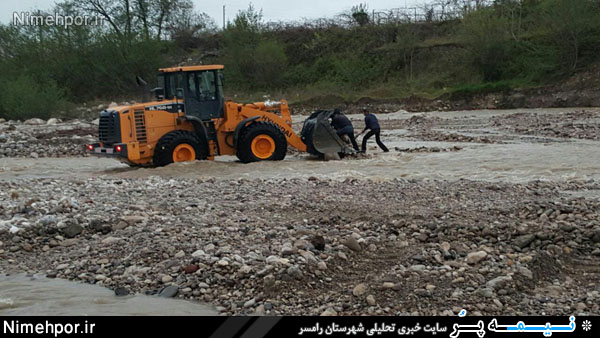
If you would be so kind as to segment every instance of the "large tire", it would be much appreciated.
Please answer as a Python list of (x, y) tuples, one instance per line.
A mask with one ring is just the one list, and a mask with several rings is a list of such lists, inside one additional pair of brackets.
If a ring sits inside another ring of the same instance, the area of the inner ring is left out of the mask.
[(245, 163), (268, 160), (284, 160), (287, 150), (287, 141), (284, 135), (276, 125), (270, 122), (254, 122), (242, 130), (238, 139), (236, 154), (239, 160)]
[(157, 166), (164, 166), (174, 162), (194, 160), (203, 160), (207, 158), (207, 149), (208, 149), (206, 140), (200, 137), (194, 133), (189, 131), (178, 130), (167, 133), (157, 143), (153, 157), (153, 164)]

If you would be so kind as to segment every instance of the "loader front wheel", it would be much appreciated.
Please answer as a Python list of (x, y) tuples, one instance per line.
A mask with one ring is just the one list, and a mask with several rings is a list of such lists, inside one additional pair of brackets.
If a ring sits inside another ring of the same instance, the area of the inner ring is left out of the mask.
[(237, 156), (242, 162), (246, 163), (267, 160), (284, 160), (287, 149), (287, 140), (279, 128), (272, 123), (268, 122), (256, 122), (244, 128), (240, 134), (237, 144)]
[(206, 142), (204, 142), (195, 134), (189, 131), (177, 130), (164, 135), (158, 142), (155, 149), (153, 159), (153, 164), (157, 166), (164, 166), (174, 162), (180, 162), (206, 159), (207, 155), (206, 146)]

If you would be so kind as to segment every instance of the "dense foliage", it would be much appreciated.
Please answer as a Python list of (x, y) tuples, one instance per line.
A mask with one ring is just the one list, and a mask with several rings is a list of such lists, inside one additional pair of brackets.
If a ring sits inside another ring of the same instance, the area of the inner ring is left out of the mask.
[(261, 12), (250, 5), (248, 9), (240, 12), (224, 29), (219, 30), (208, 16), (194, 11), (190, 0), (67, 0), (58, 4), (50, 13), (92, 15), (105, 18), (103, 26), (0, 26), (0, 116), (11, 118), (46, 117), (69, 109), (70, 105), (90, 101), (138, 97), (135, 75), (143, 76), (151, 85), (157, 68), (179, 64), (222, 63), (226, 65), (226, 85), (228, 93), (251, 97), (265, 94), (280, 95), (294, 101), (329, 95), (350, 99), (362, 97), (395, 98), (417, 95), (433, 97), (444, 92), (537, 85), (558, 79), (598, 61), (600, 53), (600, 2), (596, 0), (507, 0), (485, 1), (454, 0), (446, 1), (459, 16), (436, 18), (431, 10), (421, 19), (376, 20), (365, 5), (357, 5), (352, 11), (332, 19), (298, 23), (264, 23)]

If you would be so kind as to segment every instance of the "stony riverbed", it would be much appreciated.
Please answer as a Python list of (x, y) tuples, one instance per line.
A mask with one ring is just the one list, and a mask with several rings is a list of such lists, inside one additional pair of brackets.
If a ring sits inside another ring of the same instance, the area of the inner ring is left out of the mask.
[[(594, 153), (583, 159), (572, 149), (598, 150), (596, 127), (598, 111), (515, 111), (492, 113), (455, 112), (423, 114), (396, 113), (380, 117), (391, 153), (383, 154), (371, 147), (367, 157), (323, 163), (292, 153), (284, 162), (245, 165), (228, 160), (177, 165), (153, 169), (130, 169), (113, 160), (78, 159), (59, 151), (43, 157), (63, 156), (59, 161), (30, 157), (24, 152), (3, 158), (0, 173), (0, 272), (8, 273), (27, 272), (105, 286), (119, 294), (135, 293), (176, 297), (211, 304), (220, 314), (300, 314), (304, 315), (419, 314), (456, 315), (462, 307), (475, 314), (600, 314), (600, 181), (596, 175), (600, 167)], [(31, 138), (54, 126), (3, 122), (0, 126), (6, 144), (13, 144), (17, 132)], [(77, 136), (93, 138), (93, 131), (87, 127)], [(544, 118), (559, 132), (547, 132)], [(361, 116), (351, 116), (358, 126)], [(441, 135), (433, 141), (429, 135)]]

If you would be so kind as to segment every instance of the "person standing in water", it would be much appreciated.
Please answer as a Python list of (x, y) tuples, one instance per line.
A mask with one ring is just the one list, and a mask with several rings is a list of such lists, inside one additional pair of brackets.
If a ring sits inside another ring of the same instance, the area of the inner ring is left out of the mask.
[(368, 139), (374, 135), (375, 135), (377, 145), (385, 152), (389, 152), (389, 149), (385, 146), (381, 140), (380, 135), (380, 126), (376, 117), (374, 114), (368, 112), (366, 108), (363, 108), (362, 110), (365, 117), (365, 128), (357, 136), (357, 137), (361, 135), (368, 130), (370, 131), (363, 137), (362, 142), (362, 152), (366, 152), (366, 148)]

